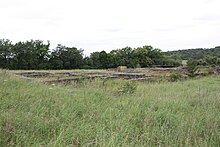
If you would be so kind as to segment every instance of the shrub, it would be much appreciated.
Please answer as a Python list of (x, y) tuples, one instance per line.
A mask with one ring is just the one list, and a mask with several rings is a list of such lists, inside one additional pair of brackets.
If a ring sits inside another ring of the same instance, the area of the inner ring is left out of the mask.
[(118, 90), (118, 94), (120, 95), (127, 94), (134, 94), (136, 92), (137, 88), (137, 85), (133, 82), (129, 81), (127, 82), (121, 86)]
[(170, 82), (174, 82), (178, 81), (182, 79), (182, 75), (180, 73), (176, 72), (174, 74), (173, 72), (170, 76), (169, 80)]
[(195, 77), (196, 75), (196, 73), (198, 69), (197, 62), (192, 60), (190, 60), (187, 62), (187, 66), (188, 76), (191, 77)]

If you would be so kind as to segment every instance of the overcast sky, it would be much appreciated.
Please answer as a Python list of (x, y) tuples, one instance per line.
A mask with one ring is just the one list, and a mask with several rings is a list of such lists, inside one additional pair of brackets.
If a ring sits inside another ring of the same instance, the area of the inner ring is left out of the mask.
[(0, 12), (1, 16), (0, 29), (0, 38), (5, 38), (10, 39), (14, 43), (20, 41), (24, 41), (32, 39), (49, 40), (51, 43), (51, 48), (55, 48), (57, 44), (62, 44), (71, 47), (75, 47), (84, 49), (84, 53), (88, 55), (91, 52), (104, 50), (108, 52), (111, 50), (128, 46), (133, 47), (137, 47), (145, 45), (151, 45), (164, 51), (193, 48), (210, 48), (220, 45), (220, 0), (0, 0)]

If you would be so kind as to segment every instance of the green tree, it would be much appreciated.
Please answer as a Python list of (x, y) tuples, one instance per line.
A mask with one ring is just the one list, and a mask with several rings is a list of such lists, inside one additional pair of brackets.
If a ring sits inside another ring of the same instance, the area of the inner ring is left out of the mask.
[(90, 57), (91, 61), (91, 67), (95, 69), (97, 69), (101, 67), (100, 56), (99, 58), (100, 54), (98, 51), (96, 52), (91, 53)]
[(83, 50), (78, 50), (77, 48), (73, 47), (66, 47), (59, 44), (58, 45), (55, 50), (51, 53), (51, 56), (49, 61), (51, 68), (58, 69), (78, 69), (82, 67), (83, 65)]
[(46, 69), (47, 67), (48, 55), (50, 43), (44, 44), (43, 41), (39, 40), (30, 40), (32, 41), (20, 42), (16, 43), (12, 48), (12, 51), (13, 59), (11, 64), (13, 69)]
[(134, 54), (136, 58), (136, 60), (138, 60), (137, 64), (138, 63), (141, 67), (146, 67), (151, 66), (153, 62), (151, 58), (149, 57), (148, 50), (146, 48), (140, 47), (134, 50)]
[(130, 47), (125, 47), (125, 48), (114, 50), (113, 49), (110, 53), (114, 67), (121, 66), (126, 66), (130, 68), (132, 68), (136, 67), (138, 61), (136, 59), (134, 54), (134, 50)]
[(10, 61), (12, 58), (13, 57), (11, 49), (12, 49), (12, 45), (13, 46), (11, 41), (7, 39), (0, 39), (0, 68), (9, 68), (10, 66)]

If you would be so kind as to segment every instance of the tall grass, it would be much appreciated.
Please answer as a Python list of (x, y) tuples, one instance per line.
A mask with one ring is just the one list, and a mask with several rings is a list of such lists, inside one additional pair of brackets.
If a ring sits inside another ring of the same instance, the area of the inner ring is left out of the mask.
[(126, 81), (120, 80), (109, 80), (104, 82), (101, 80), (83, 81), (76, 86), (62, 86), (46, 85), (32, 81), (27, 81), (18, 79), (6, 71), (0, 71), (0, 146), (220, 146), (220, 95), (219, 90), (220, 76), (207, 77), (193, 80), (174, 82), (157, 82), (153, 83), (145, 82), (137, 82), (137, 92), (133, 94), (118, 94), (118, 89), (124, 85)]

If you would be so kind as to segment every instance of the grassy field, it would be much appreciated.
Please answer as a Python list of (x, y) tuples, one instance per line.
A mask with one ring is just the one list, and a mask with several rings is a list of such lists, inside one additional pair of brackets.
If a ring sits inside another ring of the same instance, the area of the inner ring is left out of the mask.
[(134, 94), (127, 93), (121, 94), (120, 90), (127, 85), (128, 81), (122, 80), (88, 80), (82, 81), (75, 85), (64, 86), (58, 85), (48, 85), (33, 81), (19, 79), (7, 71), (0, 71), (0, 146), (220, 146), (220, 76), (211, 76), (197, 79), (175, 82), (148, 82), (146, 81), (131, 83), (137, 86)]

